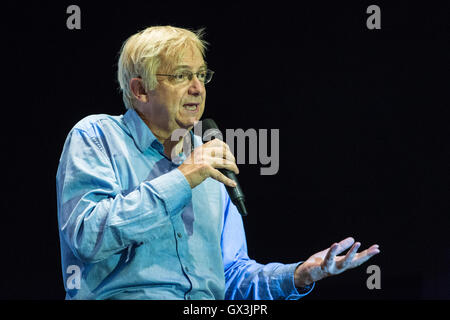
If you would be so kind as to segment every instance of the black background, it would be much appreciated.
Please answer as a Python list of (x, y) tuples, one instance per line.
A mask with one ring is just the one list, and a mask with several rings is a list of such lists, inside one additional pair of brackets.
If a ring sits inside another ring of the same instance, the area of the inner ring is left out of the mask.
[[(64, 299), (56, 210), (55, 176), (62, 147), (67, 134), (74, 124), (87, 115), (101, 113), (118, 115), (125, 112), (116, 79), (118, 51), (127, 37), (151, 25), (171, 25), (195, 29), (206, 26), (206, 40), (211, 44), (207, 54), (208, 64), (216, 73), (209, 87), (205, 117), (213, 117), (223, 129), (280, 129), (280, 169), (275, 176), (261, 176), (260, 165), (241, 165), (239, 179), (247, 197), (248, 217), (244, 218), (250, 257), (262, 263), (277, 261), (287, 263), (302, 260), (350, 235), (361, 242), (363, 249), (377, 242), (382, 252), (361, 267), (317, 283), (314, 291), (304, 299), (450, 299), (450, 265), (448, 201), (449, 155), (448, 141), (449, 41), (449, 3), (433, 3), (344, 1), (265, 5), (221, 2), (213, 4), (161, 2), (147, 1), (123, 4), (61, 1), (57, 3), (4, 3), (3, 8), (3, 52), (2, 159), (1, 252), (0, 299)], [(68, 30), (66, 7), (75, 3), (81, 7), (81, 30)], [(375, 3), (381, 7), (381, 30), (368, 30), (366, 7)], [(381, 268), (381, 290), (368, 290), (366, 267), (374, 263)]]

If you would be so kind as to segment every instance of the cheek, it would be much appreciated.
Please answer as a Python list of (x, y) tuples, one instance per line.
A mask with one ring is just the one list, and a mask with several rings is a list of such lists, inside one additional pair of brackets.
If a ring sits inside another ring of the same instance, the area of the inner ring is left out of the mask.
[(202, 96), (202, 102), (203, 100), (202, 106), (204, 110), (206, 103), (206, 91), (205, 91)]
[(201, 111), (202, 113), (205, 109), (206, 105), (206, 100), (204, 99), (202, 104), (201, 107)]
[(167, 108), (168, 108), (170, 113), (174, 113), (178, 111), (182, 106), (182, 100), (183, 102), (182, 96), (178, 92), (174, 91), (170, 92), (167, 92), (166, 95), (166, 100), (165, 98)]

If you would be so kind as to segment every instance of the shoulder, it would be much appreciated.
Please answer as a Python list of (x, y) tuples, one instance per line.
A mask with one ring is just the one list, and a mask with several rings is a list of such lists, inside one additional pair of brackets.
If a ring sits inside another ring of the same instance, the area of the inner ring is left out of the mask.
[(123, 122), (123, 116), (121, 115), (116, 116), (105, 114), (93, 114), (85, 117), (76, 123), (73, 127), (71, 131), (80, 131), (92, 137), (95, 136), (102, 136), (107, 133), (113, 131), (127, 131), (127, 129)]

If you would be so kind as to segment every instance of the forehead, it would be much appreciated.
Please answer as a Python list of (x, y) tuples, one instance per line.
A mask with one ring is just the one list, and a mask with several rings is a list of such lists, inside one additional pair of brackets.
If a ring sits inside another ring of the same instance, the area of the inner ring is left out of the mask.
[(194, 70), (206, 66), (206, 64), (200, 51), (196, 48), (191, 46), (186, 48), (173, 57), (166, 57), (162, 63), (161, 68), (170, 70), (183, 68), (190, 69)]

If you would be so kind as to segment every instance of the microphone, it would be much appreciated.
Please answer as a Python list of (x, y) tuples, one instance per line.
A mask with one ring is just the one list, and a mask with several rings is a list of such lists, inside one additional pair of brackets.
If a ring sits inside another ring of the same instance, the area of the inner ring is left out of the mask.
[[(225, 185), (231, 200), (238, 209), (239, 213), (243, 216), (247, 216), (247, 211), (245, 205), (245, 197), (240, 186), (237, 178), (234, 172), (226, 169), (217, 169), (224, 175), (236, 183), (236, 187), (230, 187)], [(202, 138), (204, 142), (212, 140), (211, 137), (219, 138), (222, 139), (222, 134), (214, 120), (210, 119), (206, 119), (198, 123), (201, 125), (202, 131)]]

